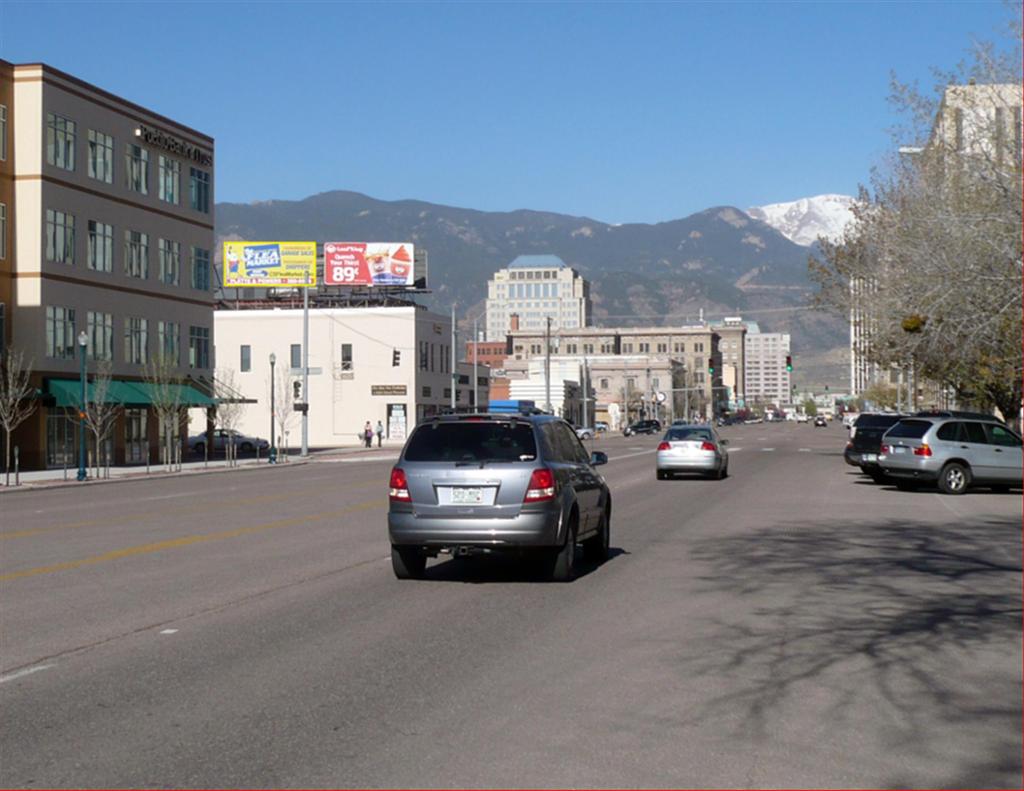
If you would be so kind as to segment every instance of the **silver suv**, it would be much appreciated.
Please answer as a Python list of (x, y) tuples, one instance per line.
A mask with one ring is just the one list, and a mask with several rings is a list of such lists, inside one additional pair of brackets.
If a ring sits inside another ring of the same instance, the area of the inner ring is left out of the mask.
[(576, 546), (581, 540), (587, 559), (598, 563), (609, 556), (611, 497), (605, 481), (593, 468), (608, 461), (604, 452), (588, 453), (567, 421), (547, 415), (477, 414), (439, 417), (420, 424), (410, 436), (391, 474), (388, 519), (393, 571), (399, 579), (423, 577), (427, 558), (443, 553), (459, 556), (507, 551), (534, 556), (542, 562), (546, 577), (566, 582), (574, 577)]
[(900, 420), (883, 435), (878, 462), (883, 472), (894, 479), (900, 489), (913, 489), (923, 482), (935, 482), (943, 493), (960, 495), (971, 485), (982, 485), (1000, 491), (1022, 486), (1022, 459), (1021, 438), (997, 419), (972, 419), (960, 417), (913, 417)]

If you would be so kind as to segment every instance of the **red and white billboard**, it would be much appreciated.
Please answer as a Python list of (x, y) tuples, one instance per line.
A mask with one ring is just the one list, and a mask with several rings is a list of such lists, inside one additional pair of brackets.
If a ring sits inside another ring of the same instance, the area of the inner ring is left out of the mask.
[(412, 287), (414, 283), (414, 245), (407, 243), (326, 242), (324, 246), (324, 284), (330, 286), (383, 286)]

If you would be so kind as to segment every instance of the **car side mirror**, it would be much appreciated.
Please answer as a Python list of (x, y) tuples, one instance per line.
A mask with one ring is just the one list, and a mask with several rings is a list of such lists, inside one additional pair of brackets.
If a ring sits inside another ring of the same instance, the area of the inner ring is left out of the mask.
[(591, 466), (600, 466), (608, 463), (608, 457), (605, 452), (595, 451), (591, 453), (590, 462)]

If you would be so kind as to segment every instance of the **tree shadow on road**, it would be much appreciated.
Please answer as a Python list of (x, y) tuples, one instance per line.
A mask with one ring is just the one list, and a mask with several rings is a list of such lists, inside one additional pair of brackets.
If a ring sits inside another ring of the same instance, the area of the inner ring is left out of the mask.
[[(877, 705), (879, 722), (893, 748), (924, 756), (940, 747), (929, 739), (959, 729), (977, 756), (977, 766), (954, 761), (958, 776), (948, 778), (949, 786), (1019, 786), (1021, 774), (1021, 527), (1019, 519), (986, 518), (975, 522), (931, 524), (897, 520), (775, 525), (745, 534), (700, 540), (691, 553), (706, 571), (699, 585), (708, 594), (739, 596), (750, 608), (721, 610), (712, 625), (713, 638), (698, 648), (685, 650), (688, 670), (714, 678), (726, 675), (730, 690), (712, 699), (698, 716), (720, 716), (739, 709), (748, 735), (758, 737), (802, 705), (822, 718), (822, 728), (845, 721), (853, 706)], [(893, 786), (913, 785), (909, 778), (889, 778)]]

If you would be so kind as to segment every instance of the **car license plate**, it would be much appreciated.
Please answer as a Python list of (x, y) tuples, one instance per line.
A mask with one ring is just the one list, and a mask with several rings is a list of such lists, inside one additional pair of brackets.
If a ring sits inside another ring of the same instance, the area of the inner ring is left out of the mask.
[(863, 455), (863, 460), (867, 462), (878, 462), (878, 455), (874, 453), (867, 453)]
[(451, 502), (454, 504), (479, 504), (483, 502), (483, 492), (482, 488), (474, 487), (453, 487), (451, 491)]
[(901, 454), (906, 453), (907, 449), (906, 447), (897, 446), (892, 448), (893, 454)]

